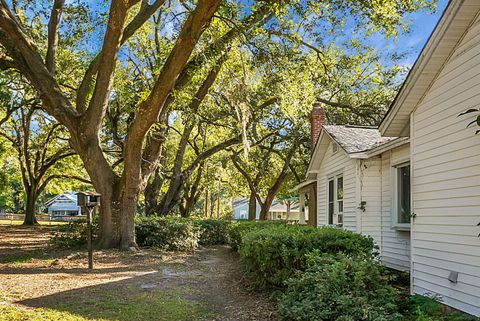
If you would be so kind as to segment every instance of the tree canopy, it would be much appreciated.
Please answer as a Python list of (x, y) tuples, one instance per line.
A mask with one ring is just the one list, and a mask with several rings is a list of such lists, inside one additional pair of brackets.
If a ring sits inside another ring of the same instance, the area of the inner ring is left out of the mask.
[[(38, 103), (37, 107), (65, 132), (69, 147), (81, 160), (95, 190), (103, 195), (100, 222), (100, 246), (135, 247), (134, 220), (138, 203), (145, 203), (147, 212), (166, 214), (176, 209), (189, 216), (204, 196), (204, 204), (213, 194), (214, 184), (225, 180), (224, 189), (235, 182), (227, 195), (245, 192), (254, 194), (257, 199), (270, 199), (300, 178), (308, 158), (308, 116), (313, 102), (325, 104), (330, 123), (377, 124), (396, 91), (405, 69), (398, 64), (403, 53), (385, 48), (380, 52), (371, 42), (378, 37), (393, 37), (408, 30), (407, 12), (435, 9), (435, 0), (336, 1), (278, 0), (229, 2), (217, 0), (180, 1), (148, 0), (113, 0), (108, 3), (82, 1), (0, 1), (0, 69), (3, 75), (12, 73)], [(20, 108), (27, 116), (34, 107), (27, 104)], [(10, 113), (7, 105), (4, 114)]]

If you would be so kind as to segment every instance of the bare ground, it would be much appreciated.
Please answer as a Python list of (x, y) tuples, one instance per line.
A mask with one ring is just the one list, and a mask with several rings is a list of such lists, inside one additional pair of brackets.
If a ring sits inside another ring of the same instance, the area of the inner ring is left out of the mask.
[[(105, 251), (96, 251), (94, 272), (88, 271), (85, 252), (58, 251), (47, 246), (53, 227), (45, 227), (0, 226), (0, 304), (9, 305), (18, 305), (34, 308), (40, 307), (66, 310), (85, 304), (91, 304), (98, 298), (110, 295), (127, 298), (134, 293), (163, 292), (200, 305), (212, 312), (207, 320), (241, 321), (260, 320), (275, 320), (274, 306), (267, 294), (251, 291), (246, 288), (242, 275), (238, 256), (227, 247), (220, 246), (203, 248), (193, 253), (170, 253), (147, 249), (134, 253), (111, 250)], [(72, 312), (86, 317), (96, 317), (77, 307)]]

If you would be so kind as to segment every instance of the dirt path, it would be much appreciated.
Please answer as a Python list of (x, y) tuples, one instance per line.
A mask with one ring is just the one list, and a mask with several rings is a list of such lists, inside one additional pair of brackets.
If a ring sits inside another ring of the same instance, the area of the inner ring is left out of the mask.
[[(95, 253), (95, 269), (93, 273), (87, 269), (85, 252), (61, 252), (45, 247), (53, 228), (45, 227), (32, 229), (15, 226), (0, 226), (0, 305), (19, 305), (31, 308), (49, 308), (69, 312), (89, 318), (102, 318), (123, 321), (135, 320), (135, 313), (143, 312), (125, 308), (126, 313), (118, 313), (118, 306), (138, 301), (138, 305), (145, 304), (157, 304), (161, 301), (176, 299), (185, 306), (209, 312), (203, 320), (275, 320), (274, 305), (268, 298), (268, 294), (250, 291), (245, 287), (237, 254), (222, 246), (202, 248), (194, 253), (170, 253), (144, 249), (136, 253), (113, 251), (99, 251)], [(171, 320), (186, 320), (177, 318), (172, 314)], [(170, 320), (167, 316), (160, 320)], [(91, 308), (100, 305), (101, 309)]]

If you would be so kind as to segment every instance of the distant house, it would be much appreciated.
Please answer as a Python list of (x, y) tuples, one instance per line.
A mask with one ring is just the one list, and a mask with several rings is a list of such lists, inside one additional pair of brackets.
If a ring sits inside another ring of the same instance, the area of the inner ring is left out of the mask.
[(77, 198), (76, 193), (70, 192), (65, 193), (56, 196), (44, 203), (44, 208), (47, 208), (47, 213), (51, 216), (72, 216), (81, 215), (81, 210), (79, 206), (77, 206)]
[[(298, 202), (293, 202), (290, 207), (290, 213), (291, 214), (287, 215), (287, 205), (276, 200), (275, 200), (269, 210), (267, 220), (287, 220), (298, 221), (300, 217), (299, 215), (300, 211), (299, 204)], [(233, 208), (234, 212), (233, 219), (238, 220), (244, 219), (248, 219), (249, 199), (244, 197), (239, 197), (234, 199), (233, 204)], [(258, 220), (260, 217), (260, 205), (257, 200), (256, 207), (256, 219)]]

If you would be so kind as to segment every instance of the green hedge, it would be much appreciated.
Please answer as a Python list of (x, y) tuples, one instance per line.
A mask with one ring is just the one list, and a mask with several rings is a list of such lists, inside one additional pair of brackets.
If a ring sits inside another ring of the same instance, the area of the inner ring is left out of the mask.
[(367, 321), (382, 320), (401, 320), (402, 315), (398, 312), (397, 303), (399, 296), (399, 291), (389, 284), (391, 277), (387, 270), (376, 262), (368, 258), (349, 257), (344, 255), (330, 256), (323, 256), (315, 253), (314, 264), (310, 263), (306, 271), (298, 274), (287, 281), (287, 289), (280, 297), (278, 301), (278, 309), (280, 317), (284, 320), (307, 321), (338, 320), (363, 320)]
[(200, 235), (200, 229), (193, 224), (191, 220), (175, 217), (159, 217), (151, 216), (147, 217), (143, 216), (137, 218), (136, 225), (136, 241), (139, 246), (143, 246), (154, 247), (170, 251), (192, 251), (198, 247), (198, 242)]
[(305, 271), (307, 264), (307, 255), (315, 251), (319, 255), (343, 253), (349, 255), (361, 256), (370, 258), (375, 255), (374, 239), (351, 232), (334, 228), (318, 228), (309, 226), (289, 225), (274, 225), (260, 229), (254, 229), (242, 235), (242, 241), (239, 250), (247, 272), (259, 286), (283, 287), (286, 280), (294, 275), (296, 271)]
[(245, 234), (249, 232), (254, 230), (258, 230), (280, 225), (286, 225), (286, 223), (281, 221), (273, 222), (275, 221), (250, 221), (244, 220), (246, 221), (238, 221), (230, 224), (228, 234), (228, 244), (231, 246), (233, 250), (237, 251), (242, 243), (242, 239)]
[(199, 239), (198, 243), (201, 245), (223, 245), (228, 244), (229, 240), (229, 227), (231, 223), (230, 221), (220, 220), (204, 219), (206, 220), (194, 220), (193, 223), (200, 231)]
[[(228, 244), (230, 222), (221, 220), (197, 219), (189, 219), (171, 216), (165, 217), (147, 216), (140, 216), (136, 218), (136, 238), (138, 246), (146, 246), (159, 248), (171, 251), (191, 251), (195, 249), (200, 245), (221, 245)], [(87, 235), (87, 226), (85, 220), (79, 220), (60, 226), (51, 239), (50, 244), (56, 247), (67, 248), (78, 248), (86, 245)], [(94, 230), (94, 242), (97, 238), (98, 230), (98, 223), (96, 219), (93, 224)]]

